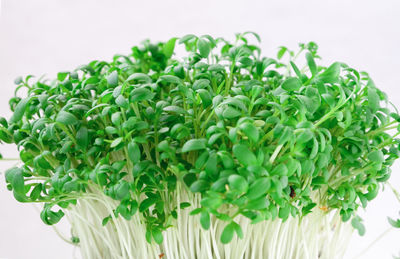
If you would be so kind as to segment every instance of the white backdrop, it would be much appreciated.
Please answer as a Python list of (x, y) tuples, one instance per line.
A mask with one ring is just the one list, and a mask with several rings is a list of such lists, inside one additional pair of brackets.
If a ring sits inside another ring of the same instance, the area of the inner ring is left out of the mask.
[[(262, 47), (264, 55), (275, 55), (278, 46), (286, 45), (294, 49), (299, 42), (317, 41), (324, 64), (338, 60), (370, 73), (378, 87), (388, 94), (393, 103), (400, 108), (400, 0), (371, 1), (367, 0), (343, 0), (327, 1), (315, 0), (291, 1), (287, 0), (267, 1), (203, 0), (199, 1), (171, 0), (158, 1), (150, 0), (140, 1), (68, 0), (4, 0), (1, 2), (0, 21), (0, 116), (9, 117), (8, 100), (13, 94), (13, 81), (16, 76), (29, 74), (54, 76), (57, 71), (70, 70), (93, 59), (111, 59), (114, 53), (130, 53), (130, 47), (147, 38), (154, 40), (166, 40), (174, 36), (182, 36), (189, 33), (221, 36), (232, 39), (235, 33), (250, 30), (259, 33), (263, 40)], [(36, 210), (30, 205), (17, 203), (6, 189), (3, 175), (0, 175), (0, 258), (17, 259), (62, 259), (73, 258), (73, 248), (58, 238), (49, 226), (42, 223)], [(400, 205), (388, 190), (368, 206), (367, 213), (364, 218), (368, 233), (363, 237), (354, 236), (346, 258), (352, 258), (389, 227), (385, 217), (398, 215)], [(400, 230), (392, 230), (361, 258), (389, 258), (400, 253)], [(400, 163), (395, 163), (391, 183), (400, 188)], [(0, 151), (6, 157), (17, 157), (15, 147), (2, 145)], [(4, 172), (12, 163), (0, 162), (0, 171)], [(68, 225), (63, 223), (61, 228), (68, 233)]]

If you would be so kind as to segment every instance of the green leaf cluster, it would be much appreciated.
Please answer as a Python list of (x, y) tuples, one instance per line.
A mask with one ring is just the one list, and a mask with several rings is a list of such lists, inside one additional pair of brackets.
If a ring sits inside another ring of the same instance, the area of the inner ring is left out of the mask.
[[(326, 67), (320, 64), (316, 43), (300, 44), (297, 52), (281, 46), (277, 58), (261, 56), (261, 49), (250, 41), (260, 39), (256, 33), (247, 32), (236, 35), (235, 43), (205, 35), (201, 36), (189, 35), (157, 43), (146, 41), (140, 46), (135, 46), (129, 55), (115, 55), (111, 61), (93, 61), (74, 70), (59, 73), (54, 80), (35, 79), (31, 76), (16, 80), (16, 94), (9, 102), (13, 115), (9, 120), (0, 118), (0, 141), (18, 145), (22, 165), (8, 170), (6, 174), (7, 185), (19, 202), (45, 202), (41, 218), (47, 224), (56, 224), (65, 213), (51, 209), (56, 205), (64, 209), (89, 193), (91, 188), (97, 188), (120, 204), (114, 210), (115, 216), (121, 216), (128, 220), (136, 213), (141, 213), (147, 228), (146, 239), (162, 242), (162, 231), (169, 227), (179, 211), (191, 205), (190, 201), (180, 204), (173, 198), (180, 186), (189, 193), (201, 193), (201, 204), (191, 214), (198, 214), (202, 228), (209, 229), (211, 216), (227, 223), (220, 240), (227, 244), (235, 235), (242, 236), (242, 230), (235, 220), (238, 215), (246, 216), (252, 223), (279, 218), (298, 217), (305, 215), (320, 207), (329, 210), (339, 210), (343, 220), (347, 221), (362, 207), (376, 197), (383, 183), (389, 179), (391, 172), (390, 167), (399, 156), (399, 113), (389, 110), (387, 96), (375, 86), (369, 75), (340, 62), (336, 62)], [(353, 217), (352, 224), (363, 234), (364, 229), (359, 218)], [(187, 51), (183, 57), (174, 55), (176, 47), (182, 47)], [(18, 91), (25, 87), (28, 94), (22, 98)], [(107, 225), (108, 217), (102, 222)]]

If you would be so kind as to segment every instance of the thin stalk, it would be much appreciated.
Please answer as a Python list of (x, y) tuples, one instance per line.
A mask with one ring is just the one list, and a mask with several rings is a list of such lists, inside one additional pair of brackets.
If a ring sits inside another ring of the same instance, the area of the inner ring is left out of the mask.
[(370, 249), (393, 229), (394, 228), (390, 227), (383, 232), (375, 239), (369, 244), (367, 246), (364, 250), (354, 257), (354, 259), (360, 258), (367, 253)]
[[(339, 221), (329, 213), (324, 213), (317, 208), (300, 222), (298, 218), (290, 218), (284, 222), (279, 219), (265, 221), (252, 226), (248, 219), (236, 213), (235, 220), (243, 227), (245, 239), (234, 238), (229, 245), (221, 245), (219, 238), (226, 224), (212, 216), (210, 231), (201, 230), (196, 217), (189, 215), (190, 211), (199, 206), (201, 197), (190, 193), (179, 183), (173, 198), (176, 202), (178, 217), (164, 233), (164, 241), (161, 245), (149, 244), (145, 239), (145, 226), (137, 212), (129, 222), (121, 217), (115, 217), (112, 211), (119, 203), (90, 187), (91, 192), (80, 201), (77, 206), (68, 210), (73, 228), (73, 234), (81, 239), (83, 259), (108, 257), (114, 259), (126, 259), (157, 258), (160, 254), (164, 254), (163, 259), (195, 258), (200, 259), (222, 259), (226, 258), (235, 259), (284, 258), (302, 259), (306, 258), (315, 259), (319, 258), (330, 259), (329, 255), (341, 254), (346, 245), (343, 240), (348, 240), (342, 236), (348, 234), (338, 232), (352, 227), (348, 224)], [(319, 243), (315, 243), (317, 239), (328, 240), (336, 245), (329, 246), (329, 249), (320, 247)], [(101, 219), (111, 212), (112, 220), (105, 226), (101, 225)], [(191, 202), (191, 207), (184, 209), (180, 209), (181, 202)], [(235, 215), (229, 207), (226, 213)]]

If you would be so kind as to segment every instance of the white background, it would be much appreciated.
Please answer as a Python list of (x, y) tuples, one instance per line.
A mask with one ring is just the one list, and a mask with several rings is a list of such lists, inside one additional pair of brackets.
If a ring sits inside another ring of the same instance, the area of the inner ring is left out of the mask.
[[(13, 81), (16, 76), (29, 74), (54, 76), (57, 71), (70, 70), (93, 59), (111, 59), (114, 53), (130, 53), (130, 47), (147, 38), (154, 40), (166, 40), (174, 36), (182, 36), (189, 33), (221, 36), (232, 39), (235, 33), (251, 30), (261, 34), (263, 54), (267, 56), (275, 55), (278, 46), (283, 45), (295, 48), (299, 42), (316, 41), (320, 47), (320, 54), (325, 65), (337, 60), (347, 63), (358, 69), (368, 71), (378, 87), (388, 94), (394, 104), (400, 108), (400, 0), (382, 0), (378, 1), (358, 0), (313, 1), (309, 0), (295, 1), (237, 1), (233, 0), (163, 1), (45, 0), (3, 0), (1, 4), (0, 27), (0, 116), (10, 117), (7, 101), (13, 94)], [(0, 185), (0, 258), (17, 259), (60, 259), (73, 258), (73, 248), (58, 238), (50, 227), (44, 225), (32, 205), (17, 203), (5, 188), (4, 178), (1, 174)], [(346, 258), (352, 258), (389, 227), (385, 216), (396, 216), (400, 208), (390, 191), (386, 191), (370, 204), (364, 217), (368, 233), (363, 237), (354, 236)], [(400, 252), (400, 230), (392, 230), (361, 258), (389, 258)], [(393, 166), (392, 184), (400, 188), (400, 162)], [(17, 157), (15, 147), (3, 145), (0, 150), (4, 157)], [(0, 162), (0, 171), (4, 172), (13, 163)], [(65, 223), (61, 228), (68, 233), (68, 227)]]

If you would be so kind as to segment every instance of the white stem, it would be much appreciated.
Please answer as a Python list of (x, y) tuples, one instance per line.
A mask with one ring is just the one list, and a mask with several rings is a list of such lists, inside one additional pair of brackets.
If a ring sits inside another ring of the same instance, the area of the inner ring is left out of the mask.
[(394, 228), (391, 227), (387, 229), (367, 246), (361, 253), (354, 257), (354, 259), (361, 258), (361, 256), (363, 256), (368, 250), (369, 252), (369, 249), (386, 235)]
[[(316, 207), (313, 212), (301, 219), (291, 217), (284, 222), (280, 219), (264, 221), (256, 224), (250, 224), (249, 220), (242, 216), (236, 216), (235, 221), (242, 226), (245, 238), (239, 239), (236, 235), (228, 245), (223, 245), (219, 239), (226, 223), (212, 216), (210, 229), (206, 231), (202, 229), (199, 223), (199, 216), (189, 216), (190, 211), (199, 206), (201, 198), (199, 194), (193, 195), (178, 184), (174, 199), (177, 204), (171, 204), (171, 208), (178, 207), (178, 216), (172, 226), (163, 232), (164, 242), (160, 245), (155, 244), (154, 240), (150, 245), (145, 238), (146, 228), (141, 214), (137, 213), (128, 221), (121, 217), (116, 218), (112, 212), (118, 205), (118, 201), (113, 200), (101, 191), (94, 188), (90, 189), (91, 193), (78, 200), (78, 204), (67, 209), (67, 218), (71, 220), (72, 231), (80, 240), (81, 255), (85, 259), (105, 258), (116, 259), (159, 259), (162, 255), (162, 259), (265, 259), (286, 258), (295, 259), (325, 259), (340, 258), (344, 253), (353, 230), (349, 223), (343, 223), (338, 212), (327, 213)], [(181, 210), (179, 208), (180, 202), (191, 202), (191, 207)], [(112, 217), (106, 226), (101, 226), (102, 219), (108, 215)]]

